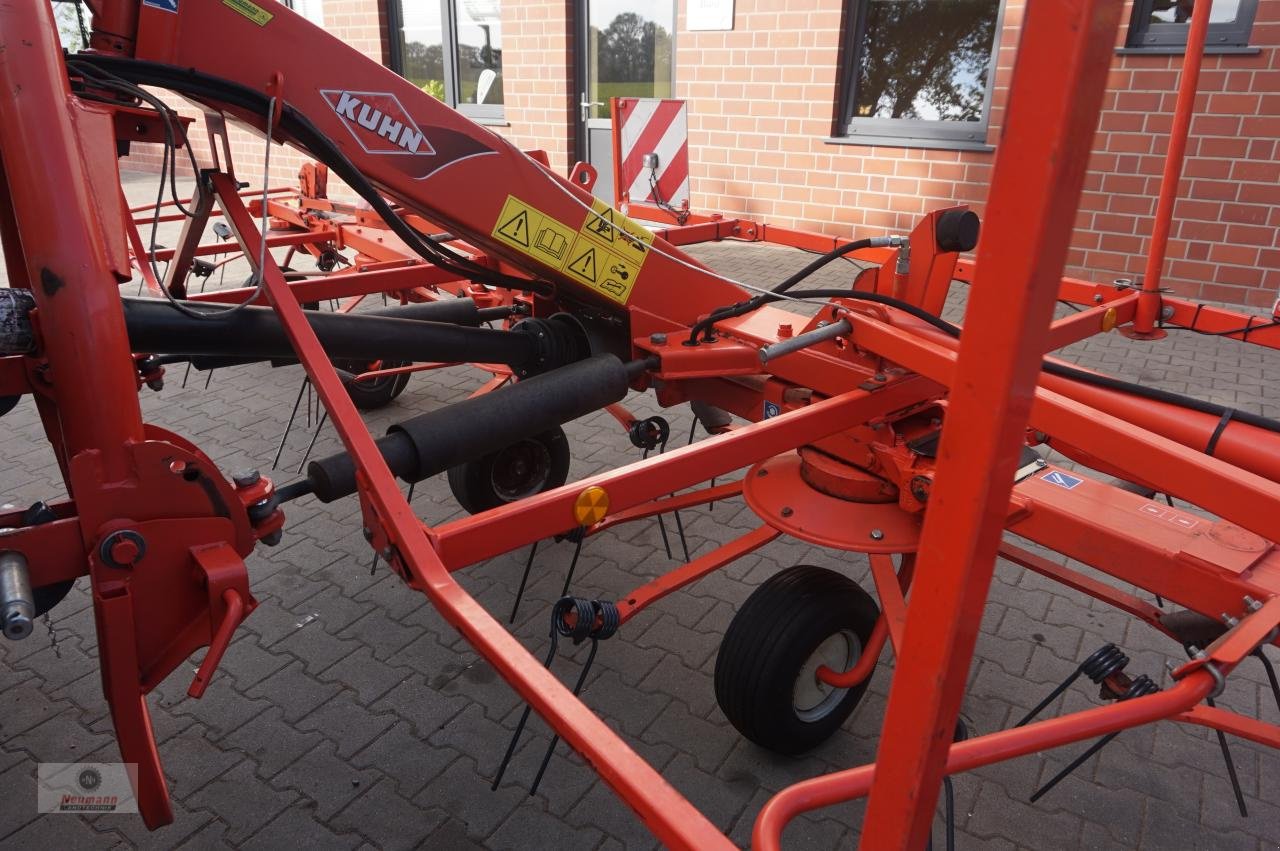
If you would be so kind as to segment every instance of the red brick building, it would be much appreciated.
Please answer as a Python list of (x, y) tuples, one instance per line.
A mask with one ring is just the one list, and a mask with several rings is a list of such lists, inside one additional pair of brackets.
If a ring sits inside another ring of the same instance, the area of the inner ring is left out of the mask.
[[(607, 98), (612, 95), (670, 96), (688, 101), (691, 206), (834, 234), (861, 236), (909, 229), (921, 211), (966, 202), (981, 212), (998, 146), (1013, 143), (1000, 134), (1025, 0), (304, 0), (291, 3), (325, 28), (526, 149), (543, 148), (561, 173), (580, 158), (610, 171)], [(1198, 104), (1163, 282), (1178, 293), (1270, 308), (1280, 288), (1280, 1), (1215, 0)], [(1128, 0), (1067, 271), (1099, 280), (1142, 275), (1192, 0)], [(242, 170), (251, 174), (262, 144), (244, 138)], [(302, 158), (276, 157), (272, 171), (289, 180)]]

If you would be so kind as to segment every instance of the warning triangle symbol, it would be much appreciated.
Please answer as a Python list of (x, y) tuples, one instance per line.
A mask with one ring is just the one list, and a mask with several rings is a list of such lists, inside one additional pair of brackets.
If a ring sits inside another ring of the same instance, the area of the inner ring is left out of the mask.
[(526, 210), (522, 210), (500, 227), (498, 233), (526, 247), (530, 246), (529, 236), (528, 214)]
[(596, 280), (595, 252), (595, 248), (590, 248), (570, 264), (569, 269), (579, 275), (593, 282)]
[(614, 237), (614, 227), (612, 223), (613, 217), (613, 212), (611, 208), (597, 213), (592, 218), (591, 222), (587, 228), (606, 240), (612, 241)]

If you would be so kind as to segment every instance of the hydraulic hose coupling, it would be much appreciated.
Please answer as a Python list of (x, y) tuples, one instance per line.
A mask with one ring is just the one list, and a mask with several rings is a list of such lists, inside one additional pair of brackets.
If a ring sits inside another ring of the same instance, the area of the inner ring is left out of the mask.
[(0, 551), (0, 619), (4, 636), (11, 640), (21, 640), (29, 636), (33, 630), (35, 615), (35, 604), (29, 576), (27, 560), (23, 554), (10, 550)]
[(910, 260), (910, 241), (908, 237), (894, 235), (896, 236), (874, 237), (869, 239), (870, 247), (886, 247), (899, 249), (895, 270), (897, 274), (904, 275), (908, 273)]

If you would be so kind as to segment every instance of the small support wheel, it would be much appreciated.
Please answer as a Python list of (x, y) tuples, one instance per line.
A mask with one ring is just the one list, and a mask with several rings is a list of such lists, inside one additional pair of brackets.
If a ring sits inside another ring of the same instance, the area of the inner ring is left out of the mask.
[(570, 461), (569, 443), (562, 428), (557, 427), (534, 437), (524, 439), (473, 461), (449, 468), (448, 481), (457, 502), (469, 513), (474, 514), (559, 487), (566, 482)]
[[(343, 384), (356, 407), (361, 410), (376, 410), (389, 404), (405, 390), (410, 378), (410, 372), (391, 375), (382, 376), (359, 382), (344, 378)], [(370, 362), (348, 359), (333, 359), (333, 364), (337, 369), (352, 375), (359, 375), (374, 368), (385, 369), (392, 369), (411, 365), (406, 361), (394, 361)]]
[(731, 622), (719, 649), (714, 676), (716, 700), (732, 725), (748, 739), (766, 749), (789, 755), (804, 753), (824, 741), (840, 727), (860, 701), (869, 684), (870, 676), (852, 688), (835, 688), (818, 680), (815, 673), (822, 664), (841, 672), (856, 664), (880, 614), (874, 599), (848, 577), (822, 567), (799, 565), (774, 575), (750, 595)]
[(36, 618), (42, 616), (63, 601), (73, 587), (74, 580), (67, 580), (35, 588), (32, 593)]

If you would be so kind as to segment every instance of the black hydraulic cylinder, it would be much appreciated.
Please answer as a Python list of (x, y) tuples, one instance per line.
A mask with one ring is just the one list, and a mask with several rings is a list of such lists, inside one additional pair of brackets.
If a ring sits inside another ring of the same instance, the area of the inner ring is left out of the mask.
[[(529, 378), (499, 390), (423, 414), (390, 427), (387, 434), (376, 443), (393, 473), (405, 481), (415, 482), (437, 474), (453, 466), (473, 460), (621, 400), (628, 391), (630, 370), (617, 356), (602, 354)], [(317, 499), (327, 503), (356, 491), (355, 466), (349, 454), (341, 453), (309, 463), (306, 476)]]
[[(412, 319), (400, 315), (354, 314), (303, 311), (327, 354), (335, 358), (403, 360), (414, 362), (442, 361), (501, 363), (519, 367), (536, 361), (539, 353), (534, 334), (469, 327), (422, 319), (428, 305), (412, 305)], [(249, 360), (295, 359), (296, 355), (275, 312), (269, 307), (245, 307), (223, 317), (194, 319), (159, 299), (123, 298), (125, 318), (132, 351), (197, 356), (226, 357)], [(193, 309), (214, 312), (227, 309), (186, 302)], [(450, 308), (464, 314), (467, 308)]]

